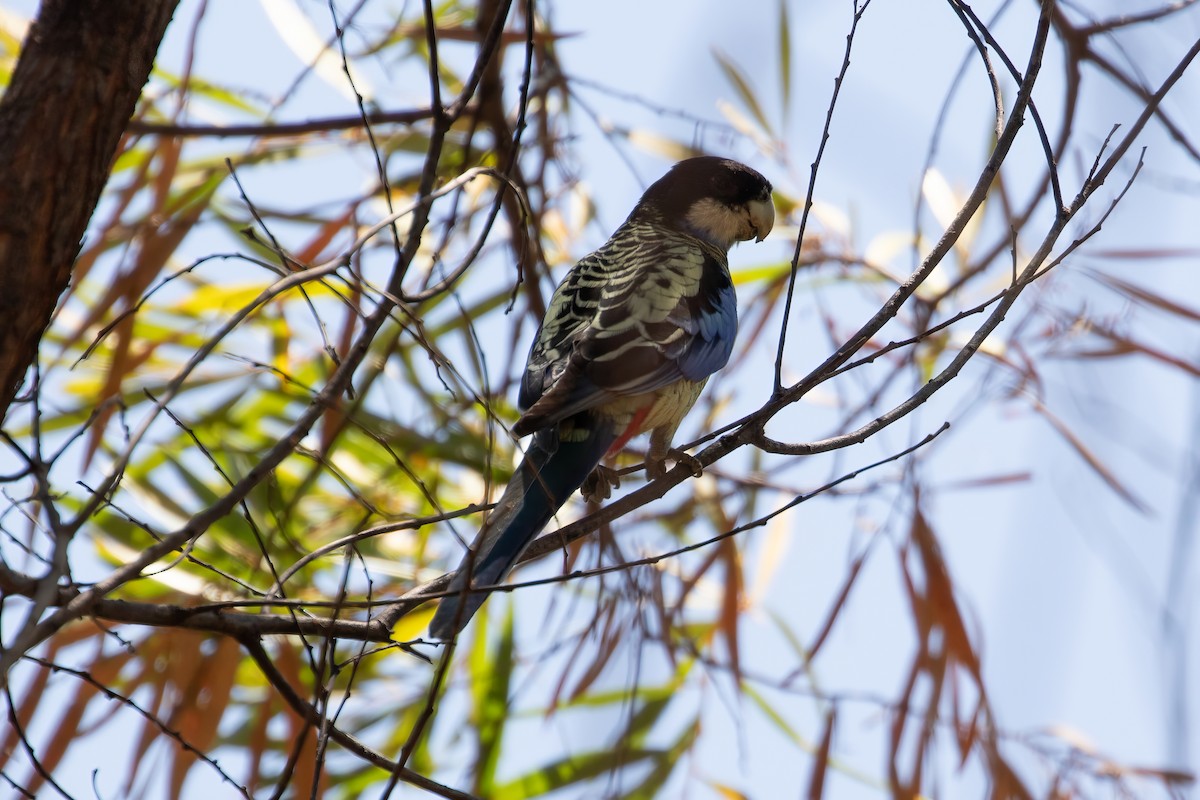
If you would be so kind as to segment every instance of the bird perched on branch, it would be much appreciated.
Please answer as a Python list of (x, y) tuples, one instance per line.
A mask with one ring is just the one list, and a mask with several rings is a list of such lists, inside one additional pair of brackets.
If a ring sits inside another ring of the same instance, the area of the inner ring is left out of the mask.
[(764, 238), (774, 225), (770, 183), (756, 171), (736, 161), (708, 156), (681, 161), (646, 191), (627, 219), (601, 248), (580, 260), (554, 292), (527, 361), (518, 398), (523, 413), (511, 430), (516, 436), (534, 435), (523, 460), (458, 569), (447, 596), (442, 599), (429, 628), (433, 638), (448, 640), (463, 628), (488, 595), (486, 589), (501, 582), (530, 543), (577, 488), (592, 500), (608, 497), (611, 479), (599, 462), (642, 432), (650, 433), (646, 472), (651, 480), (665, 474), (667, 458), (692, 459), (670, 448), (673, 436), (711, 374), (728, 363), (737, 329), (736, 301), (726, 253), (735, 242)]

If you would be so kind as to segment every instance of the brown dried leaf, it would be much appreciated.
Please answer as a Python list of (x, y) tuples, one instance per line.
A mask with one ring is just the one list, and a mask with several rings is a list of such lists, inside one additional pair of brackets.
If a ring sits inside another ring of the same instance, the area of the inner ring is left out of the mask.
[(171, 188), (176, 176), (182, 145), (182, 140), (174, 137), (159, 137), (157, 151), (158, 170), (152, 182), (153, 209), (150, 216), (162, 218), (168, 216), (167, 207), (170, 197)]
[[(201, 660), (188, 685), (181, 687), (180, 713), (177, 717), (177, 729), (184, 741), (201, 752), (207, 751), (215, 741), (218, 728), (229, 701), (241, 655), (240, 647), (235, 640), (224, 637), (217, 640), (216, 650), (209, 656)], [(173, 796), (179, 796), (188, 771), (197, 759), (196, 753), (180, 748), (175, 748), (171, 768), (171, 783)], [(206, 637), (194, 634), (199, 647)]]
[[(571, 701), (577, 700), (585, 694), (599, 677), (615, 653), (619, 650), (622, 637), (625, 632), (625, 627), (616, 623), (617, 602), (613, 601), (606, 602), (593, 623), (592, 630), (596, 631), (596, 623), (603, 620), (603, 628), (597, 641), (591, 637), (580, 637), (579, 644), (581, 648), (587, 640), (588, 648), (594, 651), (596, 657), (586, 668), (568, 696)], [(569, 671), (564, 669), (563, 678), (565, 680)], [(583, 650), (577, 648), (575, 656)], [(569, 663), (575, 663), (573, 657)]]
[(693, 574), (682, 580), (682, 584), (678, 604), (680, 608), (685, 606), (689, 595), (702, 578), (713, 566), (720, 557), (721, 550), (712, 548), (697, 568)]
[(302, 265), (310, 265), (318, 262), (322, 254), (337, 234), (346, 229), (357, 212), (357, 204), (352, 204), (343, 214), (322, 224), (311, 239), (294, 254), (295, 261)]
[(567, 684), (570, 677), (569, 665), (573, 664), (583, 651), (591, 646), (590, 638), (586, 636), (581, 636), (576, 638), (573, 649), (566, 661), (568, 668), (564, 668), (560, 674), (549, 702), (546, 709), (546, 718), (552, 716), (561, 706), (567, 693)]
[[(1143, 304), (1157, 308), (1161, 310), (1200, 323), (1200, 311), (1188, 307), (1141, 287), (1108, 274), (1093, 270), (1086, 270), (1085, 274), (1123, 295)], [(1195, 257), (1196, 253), (1190, 253), (1189, 257)]]
[(918, 507), (914, 513), (909, 537), (916, 543), (925, 576), (925, 598), (936, 623), (943, 630), (946, 653), (966, 666), (978, 682), (982, 684), (978, 658), (973, 648), (954, 595), (953, 583), (934, 534), (925, 517)]
[(1032, 479), (1033, 473), (1026, 471), (974, 478), (966, 478), (941, 484), (941, 490), (951, 491), (968, 490), (990, 488), (1018, 483), (1029, 483)]
[[(295, 762), (289, 783), (298, 789), (292, 793), (301, 796), (309, 794), (319, 797), (325, 795), (327, 772), (322, 770), (318, 783), (317, 758), (317, 737), (307, 722), (287, 706), (285, 710), (289, 727), (288, 742), (302, 742), (302, 748)], [(301, 676), (301, 663), (295, 642), (285, 641), (279, 643), (276, 653), (276, 664), (280, 673), (301, 697), (310, 694)]]
[[(208, 203), (205, 199), (194, 203), (178, 218), (172, 221), (164, 230), (146, 234), (133, 267), (128, 271), (118, 276), (103, 298), (93, 306), (85, 321), (79, 325), (75, 338), (106, 314), (118, 308), (130, 308), (134, 306), (196, 223)], [(147, 360), (163, 342), (144, 342), (141, 351), (132, 353), (134, 318), (130, 315), (120, 321), (114, 330), (116, 336), (112, 349), (112, 356), (104, 384), (97, 398), (97, 404), (120, 394), (122, 384), (128, 375)], [(83, 468), (87, 468), (100, 445), (108, 422), (117, 409), (113, 406), (104, 406), (89, 430), (83, 458)]]
[(1095, 348), (1077, 351), (1071, 354), (1078, 358), (1094, 358), (1117, 357), (1129, 355), (1142, 355), (1186, 372), (1195, 377), (1200, 377), (1200, 366), (1159, 349), (1122, 335), (1104, 326), (1093, 324), (1090, 328), (1090, 332), (1108, 341), (1110, 346), (1106, 348)]
[[(64, 707), (64, 712), (55, 725), (53, 734), (44, 746), (37, 749), (39, 762), (47, 772), (53, 774), (69, 749), (79, 738), (80, 724), (91, 702), (100, 691), (92, 682), (79, 681), (72, 699)], [(131, 656), (123, 652), (111, 657), (98, 657), (87, 669), (98, 682), (106, 685), (114, 681), (121, 668)], [(24, 785), (35, 795), (42, 784), (43, 779), (40, 773), (34, 772)]]
[[(965, 724), (958, 722), (955, 727), (956, 737), (960, 752), (959, 769), (964, 767), (969, 756), (979, 737), (979, 727), (984, 706), (983, 698), (981, 697), (976, 704), (974, 711), (969, 721)], [(958, 720), (957, 711), (954, 716)]]
[(1035, 401), (1034, 407), (1092, 469), (1119, 497), (1141, 513), (1148, 513), (1148, 506), (1121, 482), (1117, 477), (1062, 421), (1040, 402)]
[(848, 574), (816, 637), (807, 652), (807, 657), (810, 662), (814, 659), (828, 637), (837, 618), (845, 604), (864, 563), (867, 553), (865, 552), (854, 560), (850, 567)]
[(1015, 800), (1031, 800), (1032, 796), (1017, 774), (1003, 757), (993, 742), (987, 749), (988, 763), (990, 775), (993, 781), (993, 785), (990, 797), (1003, 798)]
[(903, 582), (913, 615), (913, 620), (917, 630), (918, 645), (923, 655), (928, 643), (929, 633), (933, 626), (933, 622), (927, 609), (927, 603), (923, 594), (918, 590), (909, 567), (908, 558), (912, 538), (901, 546), (899, 562)]
[(737, 686), (742, 685), (742, 675), (740, 667), (739, 627), (743, 579), (739, 554), (734, 538), (726, 538), (720, 542), (719, 549), (724, 562), (726, 579), (724, 588), (723, 599), (718, 627), (725, 641), (729, 653), (730, 667)]
[(179, 214), (153, 225), (150, 218), (137, 229), (135, 236), (138, 242), (137, 253), (131, 266), (115, 277), (105, 293), (96, 301), (90, 304), (73, 334), (67, 337), (67, 346), (78, 340), (84, 333), (107, 315), (121, 308), (131, 308), (160, 273), (183, 239), (193, 228), (208, 205), (213, 193), (210, 188), (192, 198)]
[[(889, 733), (888, 756), (887, 754), (889, 783), (894, 797), (916, 797), (916, 789), (900, 777), (900, 753), (904, 738), (905, 728), (910, 719), (908, 712), (918, 680), (922, 673), (922, 665), (926, 652), (927, 639), (922, 636), (918, 644), (919, 649), (911, 664), (908, 676), (892, 717)], [(907, 575), (907, 565), (901, 568)]]
[(1089, 256), (1119, 260), (1143, 261), (1167, 258), (1194, 258), (1200, 255), (1200, 250), (1193, 248), (1111, 248), (1107, 249), (1089, 251)]
[[(143, 706), (149, 715), (159, 719), (165, 704), (169, 680), (169, 670), (160, 668), (159, 656), (168, 642), (168, 636), (151, 636), (139, 646), (139, 651), (141, 671), (127, 681), (128, 686), (150, 691), (150, 703), (143, 702)], [(142, 722), (138, 740), (132, 751), (123, 794), (127, 796), (131, 795), (141, 767), (150, 763), (145, 757), (149, 749), (161, 734), (161, 727), (148, 718)]]
[(1196, 781), (1195, 773), (1185, 770), (1162, 768), (1139, 767), (1133, 766), (1125, 768), (1129, 774), (1156, 779), (1170, 786), (1192, 786)]
[(823, 795), (826, 772), (828, 767), (833, 733), (836, 720), (836, 707), (832, 707), (826, 715), (824, 728), (820, 744), (817, 750), (806, 796), (810, 800), (819, 800)]
[[(27, 729), (34, 713), (38, 707), (52, 671), (44, 667), (35, 671), (20, 703), (14, 711), (22, 729)], [(17, 736), (16, 727), (7, 723), (0, 735), (0, 770), (4, 767), (9, 757), (17, 751)], [(48, 661), (53, 661), (59, 651), (60, 643), (53, 638), (49, 643), (44, 658)]]
[[(90, 246), (83, 250), (73, 266), (71, 283), (67, 290), (68, 294), (85, 279), (95, 262), (114, 242), (125, 241), (129, 235), (122, 225), (121, 220), (134, 198), (146, 187), (153, 159), (148, 156), (141, 159), (129, 182), (122, 188), (113, 192), (109, 198), (112, 202), (112, 208), (107, 221), (99, 226)], [(122, 142), (123, 153), (127, 142)]]

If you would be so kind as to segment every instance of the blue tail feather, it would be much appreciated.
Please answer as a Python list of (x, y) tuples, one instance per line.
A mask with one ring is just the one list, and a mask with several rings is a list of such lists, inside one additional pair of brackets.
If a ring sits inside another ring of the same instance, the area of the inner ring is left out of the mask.
[(442, 599), (429, 627), (432, 638), (448, 640), (462, 630), (487, 597), (487, 590), (468, 590), (468, 584), (472, 587), (494, 586), (502, 582), (526, 548), (600, 461), (616, 437), (613, 425), (595, 418), (583, 420), (577, 416), (573, 432), (578, 435), (586, 431), (586, 437), (576, 441), (560, 441), (557, 425), (536, 432), (524, 458), (471, 548), (466, 553), (448, 590), (456, 593)]

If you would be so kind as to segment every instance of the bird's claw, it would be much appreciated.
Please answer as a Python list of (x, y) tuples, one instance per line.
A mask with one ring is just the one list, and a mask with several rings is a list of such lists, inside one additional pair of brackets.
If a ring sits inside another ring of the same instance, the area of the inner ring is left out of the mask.
[(613, 489), (620, 487), (620, 477), (617, 471), (602, 465), (598, 465), (585, 479), (580, 491), (585, 500), (594, 503), (598, 503), (609, 498)]
[(664, 476), (667, 471), (667, 462), (668, 458), (673, 460), (678, 464), (686, 466), (691, 472), (693, 477), (697, 478), (703, 476), (703, 466), (697, 458), (684, 451), (672, 448), (663, 457), (648, 457), (646, 461), (646, 472), (648, 480), (655, 480)]
[(698, 478), (702, 476), (704, 468), (699, 459), (687, 452), (680, 450), (672, 449), (668, 454), (679, 464), (685, 465), (690, 471), (693, 478)]

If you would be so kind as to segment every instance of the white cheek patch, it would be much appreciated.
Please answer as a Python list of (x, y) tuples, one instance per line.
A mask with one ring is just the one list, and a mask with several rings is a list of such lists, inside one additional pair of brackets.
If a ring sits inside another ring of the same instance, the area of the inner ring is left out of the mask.
[(705, 198), (694, 203), (689, 209), (685, 217), (686, 224), (694, 232), (726, 250), (736, 241), (743, 241), (752, 237), (753, 233), (748, 211), (744, 209), (736, 210), (711, 198)]

